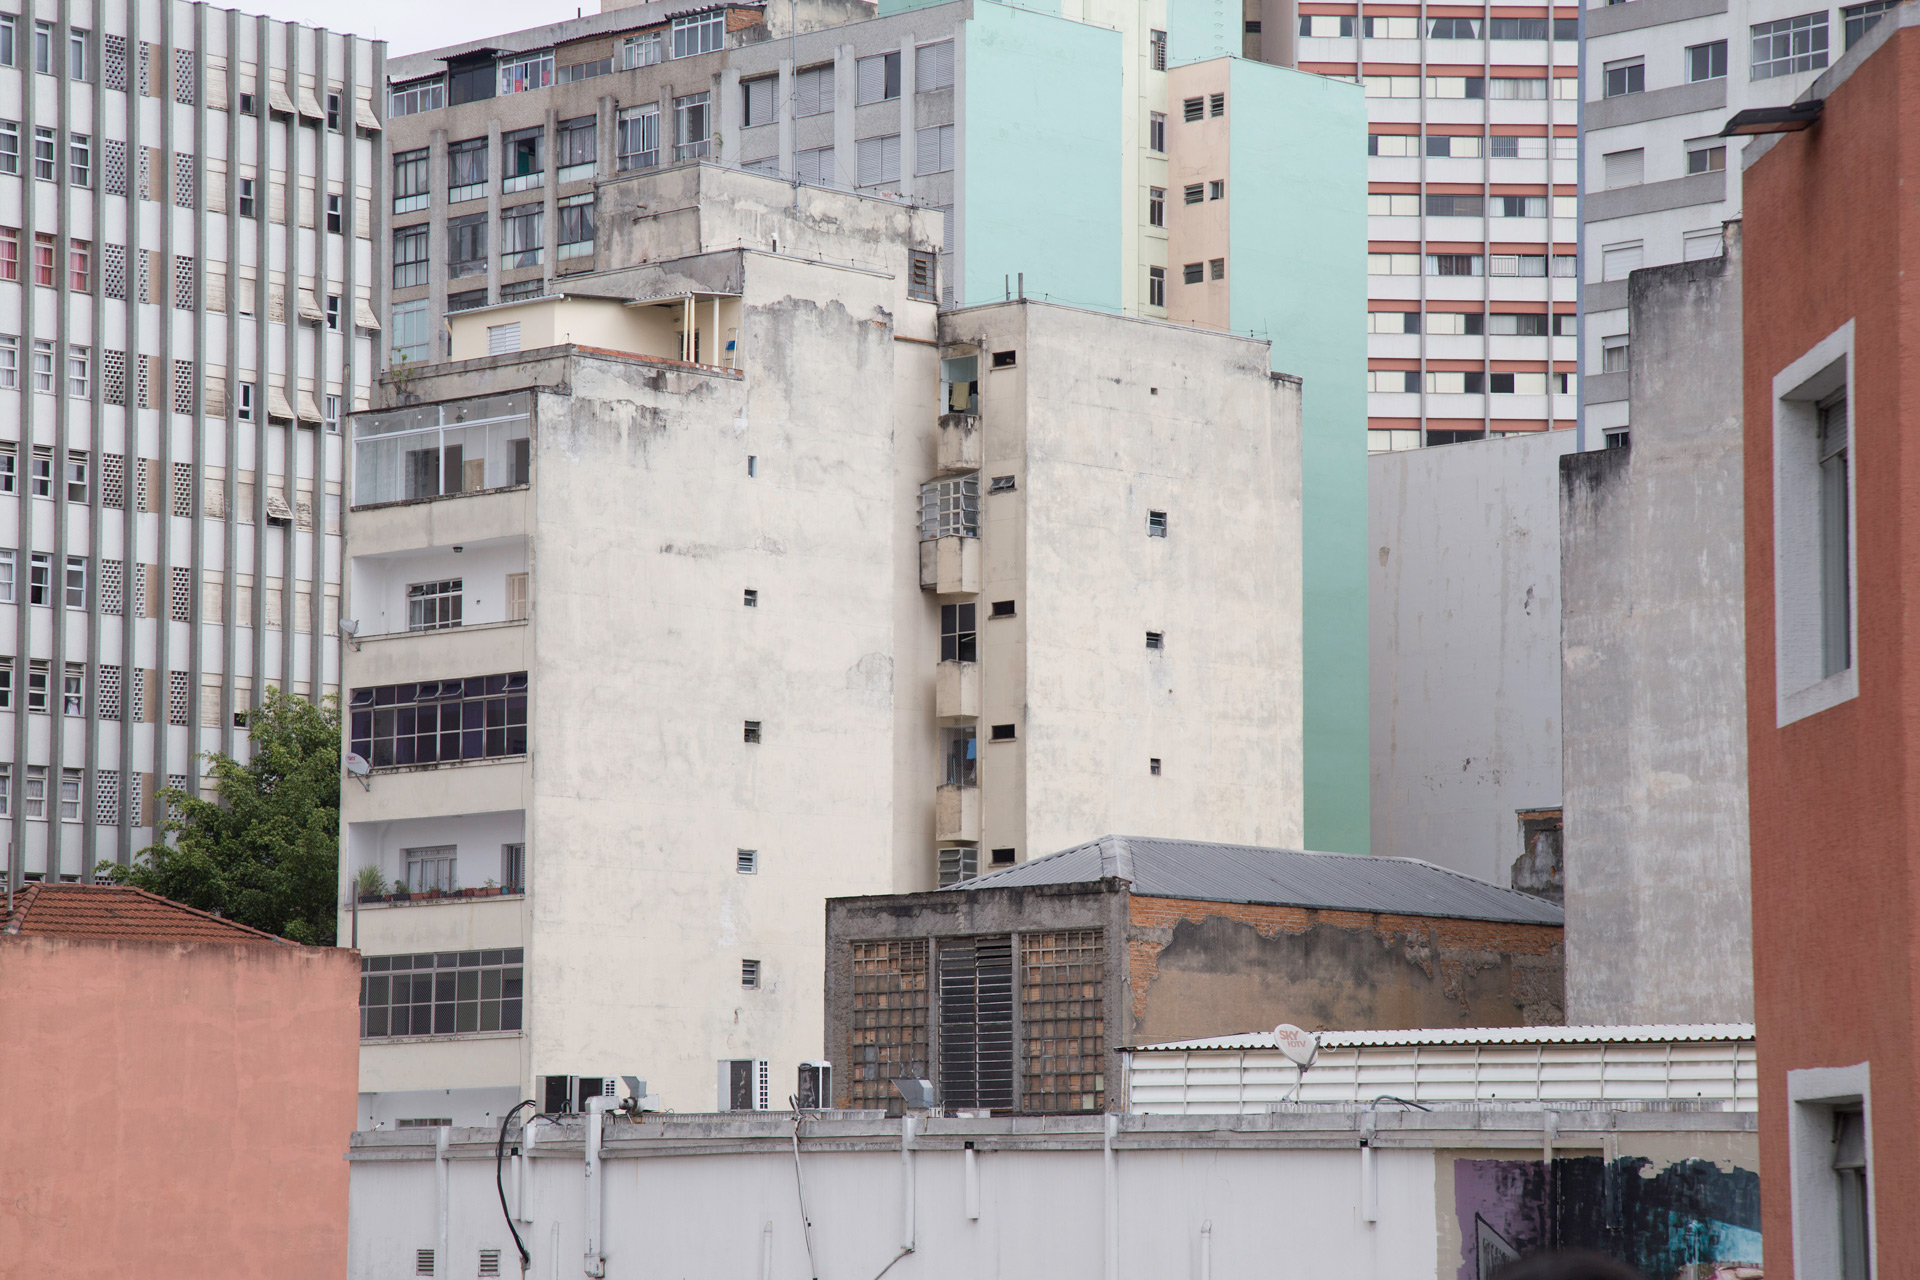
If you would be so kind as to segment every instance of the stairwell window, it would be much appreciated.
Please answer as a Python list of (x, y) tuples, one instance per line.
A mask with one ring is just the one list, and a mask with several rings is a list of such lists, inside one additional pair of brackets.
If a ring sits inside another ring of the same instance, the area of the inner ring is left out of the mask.
[(1153, 70), (1164, 72), (1167, 68), (1167, 32), (1153, 29), (1150, 33), (1151, 66)]
[(1157, 154), (1164, 154), (1166, 150), (1166, 117), (1164, 113), (1152, 112), (1150, 116), (1149, 129), (1149, 150)]

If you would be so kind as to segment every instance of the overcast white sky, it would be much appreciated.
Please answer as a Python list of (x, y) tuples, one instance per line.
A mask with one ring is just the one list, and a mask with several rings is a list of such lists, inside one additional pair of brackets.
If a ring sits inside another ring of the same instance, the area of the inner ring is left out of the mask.
[(514, 30), (518, 30), (575, 16), (578, 8), (600, 12), (597, 0), (350, 0), (231, 0), (239, 9), (389, 42), (389, 58)]

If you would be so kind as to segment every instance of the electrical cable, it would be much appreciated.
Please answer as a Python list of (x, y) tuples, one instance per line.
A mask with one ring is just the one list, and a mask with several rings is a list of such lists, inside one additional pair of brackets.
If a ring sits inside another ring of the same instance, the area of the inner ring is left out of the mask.
[(803, 1116), (797, 1097), (789, 1097), (793, 1115), (792, 1144), (796, 1176), (796, 1187), (805, 1245), (809, 1264), (809, 1274), (814, 1280), (818, 1280), (818, 1272), (811, 1241), (811, 1222), (807, 1212), (798, 1138)]
[(520, 1258), (521, 1272), (524, 1277), (531, 1263), (531, 1256), (520, 1237), (505, 1198), (502, 1172), (504, 1160), (504, 1151), (507, 1132), (515, 1116), (524, 1108), (538, 1106), (537, 1100), (527, 1099), (517, 1104), (504, 1116), (496, 1151), (496, 1188), (502, 1210)]

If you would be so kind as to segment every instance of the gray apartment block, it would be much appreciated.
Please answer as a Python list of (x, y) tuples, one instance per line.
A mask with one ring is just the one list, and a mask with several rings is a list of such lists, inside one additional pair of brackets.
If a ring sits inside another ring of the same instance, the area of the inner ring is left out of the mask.
[[(732, 64), (753, 50), (816, 40), (813, 32), (871, 16), (874, 6), (861, 0), (808, 0), (804, 3), (719, 4), (696, 10), (665, 3), (642, 4), (397, 59), (390, 66), (389, 182), (393, 229), (386, 262), (392, 289), (390, 348), (396, 366), (446, 359), (446, 314), (558, 292), (567, 279), (617, 265), (596, 242), (596, 181), (700, 158), (736, 164), (748, 110), (767, 108), (765, 90), (744, 91)], [(836, 91), (829, 76), (807, 78), (810, 93), (825, 92), (829, 114), (844, 95), (849, 122), (859, 73), (850, 67)], [(850, 133), (843, 153), (851, 159), (856, 149)]]
[(166, 786), (202, 789), (201, 752), (245, 753), (244, 714), (270, 685), (313, 698), (337, 691), (342, 415), (365, 404), (378, 325), (373, 273), (382, 45), (181, 0), (154, 8), (97, 0), (0, 18), (0, 113), (0, 187), (13, 224), (0, 233), (0, 478), (0, 511), (15, 531), (0, 553), (0, 612), (12, 656), (0, 658), (0, 715), (7, 727), (0, 805), (9, 825), (8, 878), (90, 878), (97, 860), (126, 861), (152, 839)]
[(1584, 19), (1583, 208), (1584, 260), (1582, 271), (1583, 410), (1590, 443), (1630, 427), (1626, 371), (1632, 359), (1627, 276), (1640, 267), (1710, 258), (1720, 253), (1722, 224), (1740, 215), (1741, 199), (1737, 142), (1718, 136), (1729, 119), (1742, 109), (1789, 104), (1810, 87), (1823, 69), (1859, 40), (1894, 0), (1819, 8), (1810, 0), (1641, 0), (1588, 8)]

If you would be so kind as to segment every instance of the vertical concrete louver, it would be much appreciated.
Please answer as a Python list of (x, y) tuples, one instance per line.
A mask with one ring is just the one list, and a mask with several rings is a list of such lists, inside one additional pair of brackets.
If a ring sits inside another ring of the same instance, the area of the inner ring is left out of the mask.
[[(338, 692), (340, 416), (365, 405), (373, 358), (379, 111), (372, 89), (385, 77), (382, 45), (196, 3), (77, 0), (49, 22), (13, 16), (10, 65), (0, 66), (0, 115), (18, 115), (12, 175), (0, 144), (0, 185), (18, 188), (12, 281), (0, 267), (0, 335), (14, 334), (12, 385), (1, 388), (0, 447), (12, 442), (11, 507), (13, 598), (0, 600), (0, 635), (10, 634), (4, 805), (9, 883), (60, 876), (90, 880), (99, 860), (127, 861), (154, 839), (164, 786), (203, 787), (201, 752), (245, 753), (243, 713), (271, 683), (311, 698)], [(328, 231), (328, 195), (338, 196), (339, 233)], [(78, 706), (68, 715), (67, 670), (78, 679)]]

